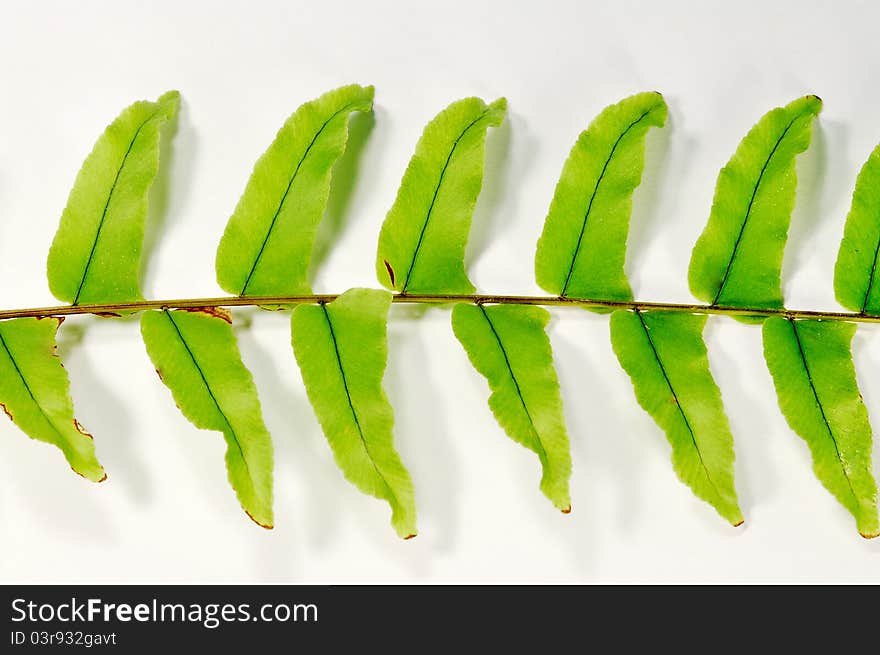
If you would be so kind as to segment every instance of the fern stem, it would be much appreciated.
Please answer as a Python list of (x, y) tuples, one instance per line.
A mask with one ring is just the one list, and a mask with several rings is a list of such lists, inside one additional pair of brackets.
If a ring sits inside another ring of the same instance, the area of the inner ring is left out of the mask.
[[(880, 317), (860, 313), (787, 309), (749, 308), (680, 303), (600, 300), (545, 296), (476, 294), (395, 294), (392, 299), (396, 303), (425, 304), (468, 303), (475, 304), (506, 304), (579, 307), (588, 309), (658, 311), (686, 313), (760, 317), (779, 316), (792, 319), (802, 319), (880, 323)], [(337, 299), (338, 293), (288, 296), (237, 296), (164, 300), (147, 300), (125, 303), (68, 305), (21, 309), (0, 310), (0, 320), (31, 317), (37, 318), (62, 317), (73, 315), (113, 315), (155, 309), (183, 309), (268, 306), (327, 303)]]

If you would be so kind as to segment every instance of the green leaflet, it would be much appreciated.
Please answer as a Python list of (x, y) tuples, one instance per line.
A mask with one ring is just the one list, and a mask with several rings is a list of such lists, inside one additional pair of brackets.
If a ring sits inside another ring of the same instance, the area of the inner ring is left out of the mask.
[(309, 398), (338, 464), (347, 479), (364, 492), (388, 502), (392, 510), (392, 525), (402, 538), (416, 536), (416, 511), (412, 482), (393, 445), (393, 411), (382, 386), (387, 356), (386, 322), (392, 295), (384, 291), (353, 288), (327, 304), (297, 306), (292, 315), (292, 343)]
[(869, 314), (880, 314), (880, 289), (876, 279), (878, 272), (878, 254), (880, 250), (880, 145), (871, 154), (859, 173), (835, 268), (834, 286), (837, 299), (843, 306), (852, 311)]
[(680, 479), (688, 485), (697, 496), (711, 504), (719, 514), (735, 526), (743, 522), (734, 487), (734, 458), (733, 441), (719, 389), (710, 373), (707, 350), (702, 338), (706, 315), (696, 315), (618, 310), (612, 314), (610, 324), (612, 346), (622, 366), (632, 380), (637, 400), (665, 432), (672, 447), (673, 465)]
[(378, 279), (386, 288), (404, 293), (473, 293), (474, 289), (464, 269), (464, 254), (474, 208), (482, 185), (486, 132), (488, 127), (501, 125), (506, 109), (506, 100), (502, 98), (487, 106), (481, 99), (471, 97), (453, 103), (441, 112), (426, 126), (402, 180), (396, 199), (383, 224), (379, 238), (376, 267)]
[(230, 481), (244, 510), (259, 525), (270, 529), (273, 525), (272, 496), (273, 453), (270, 436), (263, 422), (259, 400), (251, 374), (243, 364), (231, 326), (231, 319), (219, 309), (210, 313), (162, 310), (145, 312), (141, 319), (141, 330), (148, 353), (162, 380), (169, 389), (182, 412), (197, 428), (221, 431), (227, 441), (226, 462)]
[(660, 93), (648, 92), (634, 95), (606, 108), (579, 137), (563, 167), (537, 248), (535, 267), (537, 282), (547, 292), (560, 296), (630, 301), (632, 293), (624, 272), (625, 250), (634, 189), (639, 185), (644, 165), (645, 136), (651, 126), (664, 126), (667, 113), (666, 105)]
[(129, 302), (142, 299), (138, 282), (148, 193), (159, 167), (159, 128), (175, 116), (179, 103), (178, 91), (169, 91), (155, 102), (139, 101), (125, 109), (100, 137), (78, 173), (49, 253), (47, 269), (50, 290), (59, 300), (75, 304)]
[(228, 223), (217, 251), (216, 268), (218, 282), (225, 291), (238, 295), (294, 295), (311, 293), (307, 275), (317, 228), (327, 203), (333, 166), (345, 149), (348, 136), (348, 120), (351, 112), (371, 112), (374, 92), (373, 86), (350, 85), (336, 89), (300, 106), (287, 120), (268, 149), (257, 161), (246, 187)]
[(96, 458), (93, 440), (74, 418), (67, 375), (55, 351), (56, 347), (55, 338), (60, 319), (46, 319), (22, 318), (0, 322), (0, 408), (30, 437), (59, 447), (73, 470), (89, 480), (99, 482), (107, 478), (104, 470)]
[(540, 488), (556, 507), (566, 513), (570, 511), (569, 479), (571, 472), (571, 459), (558, 380), (553, 364), (551, 345), (545, 330), (550, 315), (544, 308), (529, 306), (499, 305), (492, 306), (457, 304), (452, 313), (453, 330), (475, 368), (488, 379), (491, 392), (489, 404), (497, 420), (512, 439), (539, 455), (543, 471)]
[(748, 133), (719, 175), (709, 220), (693, 250), (689, 271), (689, 285), (694, 296), (714, 305), (744, 307), (779, 308), (783, 306), (780, 277), (783, 252), (795, 199), (796, 183), (795, 157), (809, 147), (812, 123), (823, 105), (818, 97), (810, 95), (768, 112)]
[(765, 359), (774, 381), (781, 410), (792, 429), (806, 441), (812, 454), (815, 473), (822, 483), (855, 517), (859, 532), (866, 537), (878, 537), (877, 489), (871, 470), (872, 434), (867, 412), (858, 389), (850, 348), (856, 326), (849, 323), (791, 319), (773, 316), (764, 322), (763, 331)]

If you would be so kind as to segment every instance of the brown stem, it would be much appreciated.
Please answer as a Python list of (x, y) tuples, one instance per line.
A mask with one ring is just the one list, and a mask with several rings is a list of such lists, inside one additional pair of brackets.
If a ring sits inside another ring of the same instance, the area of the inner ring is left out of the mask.
[[(579, 307), (589, 309), (615, 309), (761, 317), (778, 316), (793, 319), (804, 319), (874, 323), (880, 322), (880, 317), (858, 313), (786, 309), (748, 308), (679, 303), (578, 299), (565, 297), (479, 294), (395, 294), (392, 299), (396, 303), (429, 304), (464, 303), (477, 304), (506, 304)], [(148, 300), (125, 303), (87, 304), (22, 309), (0, 310), (0, 320), (29, 317), (43, 318), (90, 314), (95, 315), (119, 314), (154, 309), (178, 309), (259, 306), (284, 306), (330, 302), (338, 298), (338, 293), (288, 296), (243, 296), (165, 300)]]

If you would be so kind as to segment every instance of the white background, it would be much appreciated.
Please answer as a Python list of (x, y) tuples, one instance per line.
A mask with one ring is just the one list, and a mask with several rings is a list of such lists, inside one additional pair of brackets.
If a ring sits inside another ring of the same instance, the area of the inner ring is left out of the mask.
[[(649, 135), (645, 181), (636, 194), (627, 268), (639, 299), (690, 301), (686, 278), (689, 253), (708, 216), (716, 175), (748, 128), (768, 109), (811, 91), (826, 101), (811, 150), (797, 163), (801, 183), (782, 278), (789, 306), (837, 309), (832, 290), (833, 265), (856, 173), (880, 137), (880, 5), (867, 2), (489, 2), (480, 1), (271, 3), (87, 2), (2, 3), (0, 17), (0, 307), (54, 305), (45, 280), (45, 257), (78, 167), (105, 125), (128, 103), (177, 87), (183, 95), (181, 118), (150, 208), (154, 245), (143, 285), (149, 297), (215, 296), (214, 249), (252, 167), (283, 121), (300, 103), (349, 81), (376, 84), (375, 119), (356, 119), (353, 144), (335, 192), (327, 218), (333, 242), (313, 281), (317, 292), (372, 285), (377, 233), (423, 125), (448, 102), (467, 95), (509, 98), (509, 121), (489, 135), (485, 186), (476, 212), (468, 259), (473, 280), (485, 292), (540, 293), (532, 278), (534, 248), (561, 166), (576, 136), (603, 107), (635, 91), (661, 90), (670, 105), (668, 126)], [(245, 517), (225, 479), (222, 436), (196, 430), (180, 415), (147, 359), (135, 321), (70, 318), (60, 334), (79, 420), (92, 432), (110, 479), (96, 486), (72, 474), (58, 451), (25, 438), (11, 423), (0, 421), (0, 579), (7, 582), (556, 582), (628, 582), (789, 581), (880, 582), (880, 542), (860, 539), (853, 521), (813, 476), (807, 448), (782, 419), (761, 354), (760, 329), (713, 317), (707, 331), (713, 373), (721, 386), (735, 437), (737, 482), (746, 525), (733, 529), (675, 478), (665, 436), (639, 407), (609, 345), (607, 317), (557, 309), (550, 327), (573, 449), (572, 515), (562, 516), (540, 495), (538, 458), (505, 437), (487, 408), (487, 384), (471, 367), (451, 332), (448, 309), (419, 314), (396, 305), (391, 314), (387, 389), (396, 410), (396, 443), (416, 482), (420, 535), (405, 543), (394, 535), (385, 505), (358, 492), (339, 474), (305, 396), (289, 343), (288, 317), (266, 312), (237, 311), (241, 350), (254, 375), (276, 447), (276, 529), (264, 532)], [(860, 384), (873, 419), (880, 421), (880, 328), (860, 327), (854, 345)]]

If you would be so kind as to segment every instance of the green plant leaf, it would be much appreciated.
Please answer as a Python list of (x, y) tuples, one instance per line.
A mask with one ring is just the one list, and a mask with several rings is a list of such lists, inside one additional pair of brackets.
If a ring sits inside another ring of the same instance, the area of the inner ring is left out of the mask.
[(393, 445), (393, 411), (382, 386), (387, 357), (386, 323), (392, 295), (380, 290), (352, 289), (327, 304), (297, 306), (292, 315), (292, 344), (309, 398), (339, 466), (348, 480), (363, 492), (388, 502), (392, 510), (392, 525), (401, 537), (410, 538), (416, 536), (416, 510), (412, 482)]
[(376, 268), (378, 279), (386, 288), (404, 293), (473, 293), (474, 289), (464, 269), (464, 254), (475, 204), (482, 185), (487, 127), (500, 125), (506, 112), (506, 100), (502, 98), (487, 106), (481, 99), (470, 97), (453, 103), (441, 112), (426, 126), (402, 180), (396, 199), (383, 224), (379, 238)]
[(300, 106), (287, 120), (268, 149), (257, 161), (246, 187), (228, 223), (217, 251), (216, 270), (218, 283), (226, 292), (237, 295), (294, 295), (311, 293), (307, 277), (316, 231), (327, 204), (333, 166), (344, 151), (348, 136), (348, 120), (351, 112), (371, 112), (374, 92), (373, 86), (350, 85), (336, 89)]
[(475, 368), (488, 380), (491, 391), (489, 404), (497, 420), (511, 438), (538, 455), (543, 469), (540, 488), (556, 507), (567, 514), (571, 508), (569, 486), (571, 459), (558, 380), (553, 363), (551, 345), (545, 329), (550, 316), (546, 309), (532, 306), (498, 305), (492, 306), (457, 304), (452, 313), (453, 330)]
[(56, 353), (56, 331), (62, 320), (52, 319), (19, 318), (0, 322), (0, 408), (31, 438), (55, 445), (61, 450), (73, 470), (80, 475), (98, 483), (107, 477), (96, 457), (93, 439), (74, 418), (68, 377)]
[(780, 277), (783, 252), (796, 195), (795, 157), (809, 147), (813, 120), (821, 110), (822, 101), (811, 94), (765, 114), (740, 143), (735, 153), (719, 174), (709, 220), (693, 250), (689, 271), (690, 289), (696, 297), (713, 305), (766, 308), (781, 308), (783, 304)]
[(871, 154), (859, 173), (853, 195), (851, 208), (847, 218), (836, 265), (834, 283), (837, 300), (849, 310), (867, 314), (880, 314), (880, 289), (876, 279), (879, 273), (878, 260), (880, 253), (880, 145)]
[(632, 293), (624, 272), (626, 243), (634, 190), (640, 183), (644, 164), (645, 136), (651, 126), (664, 126), (667, 108), (662, 96), (654, 91), (631, 96), (603, 110), (576, 141), (562, 170), (537, 248), (535, 270), (538, 284), (549, 293), (560, 296), (630, 301)]
[(858, 389), (850, 346), (856, 327), (848, 323), (770, 317), (763, 324), (764, 355), (775, 385), (780, 407), (790, 427), (806, 441), (812, 454), (814, 471), (821, 482), (855, 518), (859, 532), (866, 537), (878, 537), (877, 489), (871, 470), (872, 433), (867, 411)]
[(158, 171), (160, 126), (175, 116), (179, 103), (178, 91), (169, 91), (155, 102), (139, 101), (125, 109), (100, 137), (77, 175), (48, 256), (47, 272), (50, 290), (59, 300), (75, 304), (128, 302), (140, 300), (139, 277), (148, 192)]
[(251, 374), (244, 365), (233, 333), (229, 316), (220, 310), (204, 311), (147, 311), (141, 317), (141, 330), (147, 351), (160, 377), (169, 389), (184, 416), (198, 428), (221, 431), (227, 441), (226, 462), (229, 479), (244, 510), (259, 525), (268, 529), (273, 526), (272, 495), (273, 452), (271, 439), (262, 419), (260, 404)]
[(612, 346), (622, 366), (631, 378), (638, 402), (665, 432), (672, 447), (673, 465), (679, 477), (700, 498), (712, 505), (721, 516), (736, 526), (743, 522), (734, 487), (734, 457), (733, 440), (723, 406), (720, 391), (710, 372), (707, 350), (702, 338), (706, 315), (698, 315), (618, 310), (612, 314), (610, 324)]

